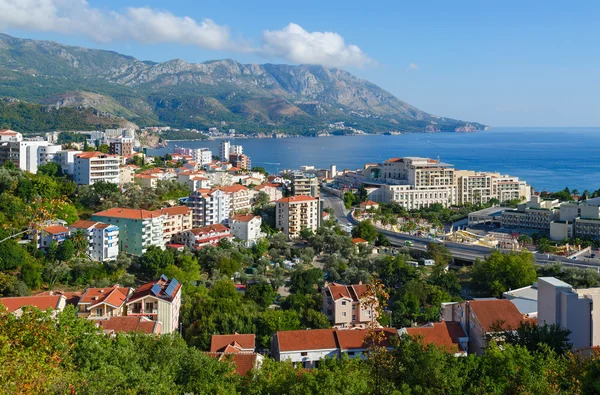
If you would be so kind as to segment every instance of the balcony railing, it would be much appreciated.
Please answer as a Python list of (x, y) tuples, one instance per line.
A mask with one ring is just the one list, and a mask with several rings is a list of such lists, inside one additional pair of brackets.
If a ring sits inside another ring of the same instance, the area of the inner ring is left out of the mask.
[(135, 314), (146, 315), (144, 314), (153, 315), (157, 315), (158, 313), (158, 309), (140, 309), (132, 308), (134, 309), (130, 309), (130, 314)]

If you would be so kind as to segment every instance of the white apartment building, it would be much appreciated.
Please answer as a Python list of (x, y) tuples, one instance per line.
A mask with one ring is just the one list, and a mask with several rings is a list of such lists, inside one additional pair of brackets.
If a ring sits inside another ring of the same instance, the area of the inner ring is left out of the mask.
[(119, 168), (119, 185), (123, 185), (131, 183), (133, 183), (135, 178), (134, 179), (136, 169), (139, 167), (135, 166), (129, 165), (124, 165)]
[(292, 187), (293, 195), (296, 196), (302, 195), (309, 196), (317, 198), (319, 197), (319, 185), (317, 176), (315, 174), (299, 171), (295, 171), (291, 173)]
[(198, 149), (191, 148), (177, 147), (174, 149), (174, 153), (178, 154), (191, 156), (192, 160), (196, 162), (198, 166), (203, 166), (212, 162), (213, 152), (207, 148), (196, 148)]
[(71, 234), (80, 231), (84, 233), (88, 241), (89, 246), (87, 252), (88, 256), (97, 261), (104, 262), (114, 260), (117, 258), (119, 251), (119, 228), (115, 225), (111, 225), (95, 221), (78, 220), (69, 226)]
[(243, 153), (243, 146), (241, 145), (231, 145), (230, 148), (230, 155), (234, 154), (237, 155), (242, 155)]
[(231, 152), (231, 143), (228, 141), (224, 140), (220, 142), (219, 159), (222, 161), (228, 161), (229, 156)]
[(232, 214), (247, 211), (251, 208), (250, 199), (249, 189), (243, 185), (237, 184), (233, 184), (235, 185), (219, 187), (220, 190), (228, 194), (230, 198), (230, 213)]
[(575, 350), (586, 350), (600, 345), (600, 309), (595, 307), (600, 306), (600, 288), (574, 289), (571, 285), (553, 277), (539, 277), (538, 282), (538, 325), (551, 325), (555, 324), (572, 332), (569, 337), (570, 342)]
[(251, 192), (251, 200), (255, 200), (260, 192), (266, 193), (269, 197), (269, 202), (275, 202), (283, 197), (283, 187), (281, 184), (263, 183), (263, 184), (255, 186)]
[(165, 243), (170, 243), (175, 239), (177, 235), (187, 230), (192, 229), (192, 210), (186, 206), (175, 206), (159, 209), (154, 212), (158, 215), (163, 216), (163, 237)]
[(235, 215), (229, 219), (231, 232), (235, 238), (244, 241), (246, 246), (251, 246), (259, 239), (266, 236), (261, 230), (262, 220), (261, 216), (256, 216), (252, 214), (248, 214), (246, 215)]
[(318, 198), (313, 198), (309, 196), (294, 196), (292, 197), (286, 197), (281, 199), (276, 202), (276, 228), (282, 230), (288, 237), (293, 238), (299, 236), (301, 230), (305, 228), (315, 231), (319, 227), (321, 218), (321, 212)]
[(21, 133), (12, 130), (6, 129), (2, 130), (0, 130), (0, 142), (19, 142), (23, 140), (23, 137)]
[(173, 333), (179, 329), (179, 312), (181, 304), (181, 284), (174, 278), (169, 280), (166, 276), (162, 275), (159, 279), (145, 284), (141, 286), (131, 295), (126, 303), (127, 311), (127, 316), (144, 316), (154, 321), (162, 322), (161, 333), (164, 334)]
[(53, 145), (49, 144), (47, 145), (43, 145), (39, 147), (38, 154), (38, 166), (51, 162), (56, 162), (57, 156), (62, 150), (62, 145)]
[(587, 239), (596, 240), (600, 239), (600, 198), (594, 198), (579, 202), (562, 202), (558, 211), (558, 218), (550, 224), (550, 238), (554, 240), (562, 240), (568, 238), (577, 237)]
[(534, 195), (529, 202), (518, 205), (517, 209), (503, 211), (501, 217), (501, 225), (506, 228), (513, 229), (517, 228), (528, 229), (537, 229), (549, 231), (551, 223), (557, 215), (560, 201), (543, 199), (539, 195)]
[(230, 216), (231, 208), (230, 195), (219, 189), (198, 189), (190, 194), (188, 201), (188, 206), (192, 211), (192, 220), (193, 228), (197, 228), (209, 225), (226, 223)]
[(529, 201), (531, 197), (531, 187), (517, 177), (490, 172), (477, 172), (470, 170), (455, 170), (457, 190), (457, 205), (464, 205), (468, 203), (483, 204), (487, 203), (489, 200), (494, 199), (504, 202), (516, 199), (523, 201)]
[(66, 174), (73, 175), (74, 171), (75, 159), (78, 154), (82, 153), (82, 151), (69, 149), (64, 150), (57, 151), (54, 156), (53, 160), (61, 166), (62, 171)]
[(100, 152), (84, 152), (76, 155), (74, 166), (74, 181), (79, 184), (90, 185), (102, 180), (108, 182), (118, 184), (119, 182), (119, 173), (120, 157), (116, 155), (107, 154)]

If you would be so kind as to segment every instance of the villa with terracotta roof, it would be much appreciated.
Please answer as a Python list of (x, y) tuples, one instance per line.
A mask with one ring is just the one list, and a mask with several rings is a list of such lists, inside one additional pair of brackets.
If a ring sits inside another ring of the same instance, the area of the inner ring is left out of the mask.
[(100, 152), (83, 152), (75, 155), (74, 170), (74, 181), (79, 184), (91, 185), (99, 181), (103, 181), (118, 184), (120, 175), (119, 165), (121, 161), (119, 156), (107, 154)]
[(159, 279), (145, 284), (141, 286), (131, 295), (126, 303), (127, 312), (127, 316), (143, 316), (153, 321), (159, 321), (161, 324), (161, 333), (174, 333), (179, 327), (179, 314), (181, 303), (181, 285), (175, 278), (169, 279), (162, 274)]
[(368, 289), (367, 285), (361, 283), (354, 285), (346, 285), (335, 283), (330, 283), (323, 287), (323, 304), (322, 311), (330, 320), (333, 326), (341, 329), (352, 328), (365, 328), (374, 318), (375, 310), (366, 306), (360, 301), (364, 302), (365, 294)]
[(45, 250), (54, 242), (60, 244), (66, 240), (70, 236), (70, 232), (68, 228), (64, 226), (60, 225), (51, 225), (42, 229), (38, 240), (40, 248)]
[(459, 322), (464, 329), (469, 340), (468, 352), (480, 355), (487, 345), (488, 338), (492, 336), (502, 336), (501, 332), (508, 330), (515, 330), (523, 322), (528, 320), (509, 299), (483, 299), (481, 300), (472, 300), (461, 302), (443, 303), (442, 306), (441, 316), (443, 320)]
[(114, 260), (117, 258), (119, 251), (119, 228), (118, 226), (96, 221), (79, 220), (68, 226), (72, 234), (79, 231), (84, 233), (88, 241), (88, 248), (86, 254), (91, 258), (97, 261), (104, 262)]
[(241, 376), (247, 375), (251, 370), (260, 368), (264, 359), (263, 355), (253, 352), (232, 352), (209, 352), (205, 354), (222, 362), (230, 362), (235, 368), (235, 373)]
[(243, 334), (235, 333), (231, 335), (213, 335), (211, 339), (211, 343), (210, 352), (255, 352), (255, 334)]
[[(278, 331), (273, 337), (271, 343), (271, 355), (277, 361), (290, 361), (295, 365), (305, 368), (317, 368), (322, 358), (340, 358), (344, 353), (352, 358), (364, 358), (370, 347), (374, 345), (368, 335), (369, 331), (364, 329), (350, 330), (340, 330), (334, 329), (317, 329)], [(375, 331), (380, 331), (384, 334), (378, 342), (377, 346), (391, 349), (395, 340), (399, 337), (397, 329), (392, 328), (382, 328)]]
[(0, 130), (0, 142), (19, 142), (23, 140), (23, 137), (21, 133), (12, 130), (6, 129), (2, 129), (4, 130)]
[(28, 306), (37, 308), (43, 310), (51, 309), (53, 316), (62, 311), (63, 311), (67, 303), (67, 297), (61, 294), (49, 295), (44, 295), (13, 297), (8, 297), (0, 298), (0, 305), (3, 305), (6, 310), (19, 318), (23, 313), (23, 309)]
[(239, 214), (229, 218), (229, 223), (231, 228), (231, 232), (235, 238), (243, 241), (248, 248), (257, 242), (256, 241), (266, 235), (261, 231), (262, 217), (257, 215), (249, 214), (243, 215)]
[(165, 248), (165, 242), (163, 224), (165, 216), (159, 212), (139, 209), (112, 208), (107, 210), (93, 214), (91, 220), (117, 226), (119, 229), (119, 235), (118, 240), (119, 246), (119, 250), (130, 254), (139, 256), (143, 254), (149, 246), (156, 246), (163, 249)]
[(302, 229), (308, 229), (316, 231), (320, 224), (322, 219), (320, 203), (318, 199), (309, 196), (302, 195), (280, 198), (276, 203), (276, 228), (281, 230), (290, 238), (294, 238), (298, 237)]
[(161, 322), (152, 320), (142, 316), (114, 316), (104, 320), (98, 320), (96, 323), (97, 326), (102, 328), (103, 332), (107, 334), (113, 335), (117, 333), (136, 333), (153, 334), (157, 335), (161, 334)]
[(91, 319), (106, 319), (115, 316), (121, 316), (125, 315), (125, 311), (124, 307), (127, 300), (133, 289), (126, 287), (122, 287), (116, 285), (106, 288), (89, 288), (82, 294), (77, 307), (79, 317)]
[(223, 239), (233, 239), (233, 235), (231, 233), (229, 228), (221, 224), (217, 224), (213, 225), (209, 225), (204, 227), (190, 229), (183, 232), (178, 235), (178, 242), (185, 245), (192, 250), (198, 249), (210, 245), (216, 245)]
[(432, 323), (419, 327), (415, 327), (403, 328), (398, 331), (400, 335), (408, 335), (416, 339), (420, 339), (425, 345), (430, 344), (434, 344), (435, 346), (442, 347), (447, 351), (457, 356), (466, 356), (468, 348), (468, 337), (459, 322), (453, 321), (441, 321), (443, 322)]
[(379, 203), (375, 202), (371, 200), (366, 200), (368, 201), (362, 202), (360, 203), (360, 207), (362, 210), (377, 209), (379, 208)]

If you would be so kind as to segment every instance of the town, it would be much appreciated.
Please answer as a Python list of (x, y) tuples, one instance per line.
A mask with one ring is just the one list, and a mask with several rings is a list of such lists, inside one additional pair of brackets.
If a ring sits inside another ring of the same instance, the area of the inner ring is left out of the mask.
[[(290, 378), (336, 367), (355, 374), (356, 386), (365, 386), (374, 378), (397, 389), (416, 385), (419, 373), (398, 379), (403, 368), (415, 372), (435, 360), (457, 374), (467, 359), (483, 365), (497, 363), (501, 352), (508, 358), (530, 358), (531, 375), (538, 377), (540, 365), (577, 358), (591, 378), (576, 385), (592, 385), (600, 342), (600, 326), (594, 304), (600, 304), (600, 191), (574, 191), (538, 192), (520, 178), (500, 173), (456, 169), (438, 158), (402, 157), (364, 165), (362, 169), (319, 169), (309, 165), (272, 174), (253, 164), (242, 145), (232, 145), (224, 135), (217, 153), (205, 148), (176, 147), (165, 156), (148, 156), (131, 129), (108, 129), (73, 138), (73, 134), (49, 133), (45, 137), (27, 138), (12, 130), (0, 130), (0, 309), (0, 334), (24, 348), (30, 347), (15, 338), (25, 332), (28, 344), (75, 338), (76, 333), (93, 334), (109, 349), (113, 338), (144, 350), (137, 367), (143, 370), (143, 359), (165, 351), (143, 342), (157, 337), (181, 354), (173, 358), (203, 378), (203, 392), (237, 392), (244, 378), (251, 377), (258, 392), (277, 392), (275, 380), (262, 375), (280, 368)], [(89, 377), (78, 383), (91, 392), (118, 392), (129, 387), (107, 378), (92, 382)], [(100, 351), (75, 347), (76, 351), (57, 350), (55, 358), (78, 352), (76, 364)], [(11, 387), (15, 392), (20, 380), (35, 386), (36, 373), (17, 373)], [(429, 392), (452, 392), (441, 377), (433, 377)], [(211, 375), (183, 362), (184, 356), (201, 364)], [(546, 377), (543, 385), (554, 386), (557, 379)], [(67, 381), (51, 383), (58, 392)], [(49, 369), (66, 369), (62, 364), (49, 364)], [(159, 383), (147, 392), (163, 392)]]

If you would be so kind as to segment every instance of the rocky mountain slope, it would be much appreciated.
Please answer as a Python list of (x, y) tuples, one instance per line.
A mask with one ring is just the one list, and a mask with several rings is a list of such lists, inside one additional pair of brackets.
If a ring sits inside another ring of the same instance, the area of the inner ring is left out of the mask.
[(279, 131), (302, 134), (315, 134), (335, 122), (343, 122), (349, 126), (369, 132), (384, 132), (392, 130), (406, 132), (475, 130), (483, 129), (484, 125), (430, 115), (400, 100), (381, 88), (342, 70), (309, 65), (241, 64), (233, 60), (222, 60), (193, 64), (178, 59), (160, 63), (143, 61), (113, 52), (68, 46), (49, 41), (26, 40), (0, 34), (0, 96), (17, 98), (55, 107), (68, 106), (91, 107), (123, 117), (140, 125), (167, 124), (176, 127), (206, 128), (215, 126), (238, 129), (243, 132), (266, 132)]

